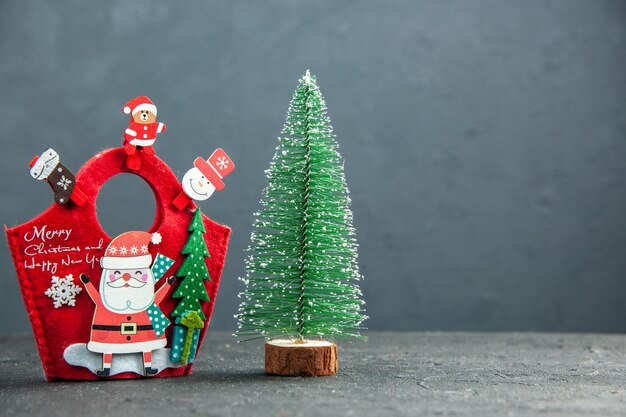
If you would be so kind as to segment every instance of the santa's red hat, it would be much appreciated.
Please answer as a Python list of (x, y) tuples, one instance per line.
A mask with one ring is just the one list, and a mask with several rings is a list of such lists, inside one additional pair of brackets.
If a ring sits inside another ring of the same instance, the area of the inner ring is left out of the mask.
[(229, 175), (234, 169), (234, 163), (226, 153), (221, 148), (217, 148), (206, 162), (203, 158), (198, 157), (194, 161), (194, 166), (200, 170), (202, 174), (206, 177), (217, 190), (222, 190), (225, 186), (222, 180), (225, 176)]
[(152, 257), (149, 253), (148, 248), (149, 243), (158, 244), (162, 241), (161, 235), (156, 232), (151, 234), (147, 232), (139, 231), (130, 231), (121, 234), (112, 240), (107, 247), (105, 254), (100, 260), (100, 264), (103, 269), (125, 269), (146, 268), (150, 266), (152, 262)]
[(156, 115), (157, 113), (157, 109), (151, 99), (146, 96), (139, 96), (128, 101), (125, 105), (123, 109), (124, 114), (134, 114), (140, 111), (145, 110), (149, 111)]

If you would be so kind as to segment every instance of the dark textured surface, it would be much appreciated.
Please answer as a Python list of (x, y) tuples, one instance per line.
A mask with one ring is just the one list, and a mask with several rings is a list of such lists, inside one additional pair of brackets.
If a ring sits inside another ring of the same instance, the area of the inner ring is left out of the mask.
[(28, 337), (0, 337), (0, 408), (2, 416), (70, 416), (74, 415), (139, 416), (175, 415), (180, 416), (392, 416), (440, 415), (469, 416), (623, 416), (626, 411), (626, 336), (610, 335), (514, 333), (372, 333), (368, 342), (341, 343), (339, 352), (340, 370), (338, 376), (321, 378), (268, 377), (263, 374), (263, 342), (237, 344), (229, 334), (209, 332), (193, 374), (185, 378), (83, 383), (79, 382), (44, 383), (33, 341)]
[[(67, 167), (75, 170), (100, 148), (120, 145), (128, 117), (120, 113), (125, 100), (140, 94), (152, 96), (159, 108), (159, 119), (170, 127), (157, 141), (156, 150), (181, 177), (195, 157), (222, 146), (238, 164), (225, 189), (201, 205), (205, 214), (233, 227), (232, 241), (213, 322), (214, 329), (234, 329), (243, 254), (269, 163), (297, 80), (308, 67), (318, 76), (346, 163), (346, 175), (352, 194), (371, 329), (544, 330), (626, 332), (626, 112), (626, 2), (577, 0), (377, 1), (154, 1), (4, 0), (0, 2), (0, 132), (2, 146), (0, 222), (12, 225), (28, 220), (52, 202), (51, 190), (29, 178), (27, 164), (33, 154), (53, 145)], [(125, 187), (121, 176), (106, 188), (99, 203), (104, 226), (110, 233), (149, 226), (153, 205), (149, 190), (137, 180)], [(0, 333), (23, 332), (29, 327), (3, 238), (0, 259), (2, 301)]]

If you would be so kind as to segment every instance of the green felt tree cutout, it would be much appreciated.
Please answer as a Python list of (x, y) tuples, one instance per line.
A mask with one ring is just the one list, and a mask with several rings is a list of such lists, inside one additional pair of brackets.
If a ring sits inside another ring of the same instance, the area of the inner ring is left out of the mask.
[(204, 238), (205, 229), (203, 223), (200, 208), (197, 208), (194, 216), (188, 228), (191, 233), (186, 243), (181, 252), (185, 257), (182, 264), (175, 274), (177, 277), (184, 278), (179, 284), (172, 297), (177, 298), (182, 298), (178, 303), (172, 313), (172, 317), (182, 316), (185, 311), (197, 311), (202, 320), (206, 320), (200, 302), (210, 300), (205, 287), (204, 280), (210, 280), (209, 274), (204, 257), (210, 257)]
[(301, 341), (306, 338), (341, 337), (360, 337), (361, 324), (365, 319), (362, 296), (356, 281), (362, 278), (357, 263), (357, 246), (343, 164), (327, 113), (326, 105), (315, 79), (308, 71), (301, 79), (290, 104), (285, 123), (273, 161), (266, 172), (268, 183), (261, 200), (262, 209), (255, 216), (246, 267), (246, 275), (242, 280), (246, 288), (240, 295), (242, 300), (237, 317), (239, 322), (238, 336), (248, 340), (257, 337), (273, 338), (284, 336)]

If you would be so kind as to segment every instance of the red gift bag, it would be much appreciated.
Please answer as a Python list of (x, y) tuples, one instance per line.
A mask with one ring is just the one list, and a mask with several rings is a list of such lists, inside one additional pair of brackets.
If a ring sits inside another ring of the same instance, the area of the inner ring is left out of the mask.
[[(126, 166), (126, 155), (121, 147), (103, 151), (90, 159), (76, 175), (76, 183), (88, 198), (82, 208), (73, 203), (63, 205), (54, 204), (34, 219), (6, 231), (22, 294), (33, 329), (46, 378), (50, 381), (61, 379), (94, 380), (101, 379), (85, 367), (70, 365), (64, 358), (64, 352), (70, 345), (89, 343), (93, 315), (95, 306), (78, 277), (82, 273), (91, 277), (91, 282), (98, 288), (101, 273), (100, 260), (111, 239), (100, 227), (96, 213), (96, 200), (100, 187), (114, 175), (127, 172), (138, 175), (149, 184), (156, 198), (156, 218), (149, 232), (157, 232), (163, 237), (160, 245), (150, 245), (152, 260), (159, 253), (173, 259), (174, 263), (165, 276), (173, 276), (184, 258), (180, 253), (189, 235), (187, 229), (193, 216), (191, 209), (178, 211), (172, 201), (183, 191), (175, 175), (165, 163), (156, 156), (144, 157), (139, 171), (129, 171)], [(205, 284), (210, 301), (201, 303), (207, 322), (200, 334), (198, 351), (202, 343), (213, 309), (227, 250), (230, 229), (202, 215), (205, 231), (204, 238), (211, 257), (206, 260), (210, 278)], [(75, 305), (61, 305), (56, 307), (46, 292), (51, 286), (52, 277), (69, 277), (82, 290), (75, 295)], [(159, 305), (162, 312), (171, 319), (171, 313), (179, 300), (170, 297), (180, 283), (179, 278)], [(156, 376), (161, 377), (179, 376), (189, 374), (194, 363), (161, 370)], [(141, 377), (136, 372), (122, 372), (108, 378), (123, 379)], [(165, 332), (168, 348), (171, 344), (173, 324)], [(163, 278), (156, 285), (156, 290), (166, 283)]]

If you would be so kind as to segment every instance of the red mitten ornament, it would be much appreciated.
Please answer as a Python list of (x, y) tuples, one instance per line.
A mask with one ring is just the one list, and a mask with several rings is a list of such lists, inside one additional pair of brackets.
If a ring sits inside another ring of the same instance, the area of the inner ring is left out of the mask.
[[(171, 296), (177, 292), (180, 284), (173, 276), (181, 269), (188, 275), (188, 267), (182, 268), (183, 261), (188, 257), (184, 249), (190, 237), (190, 225), (195, 224), (194, 230), (204, 228), (204, 233), (192, 232), (203, 238), (210, 256), (203, 259), (208, 275), (201, 283), (207, 291), (201, 300), (185, 300), (207, 319), (199, 335), (199, 350), (211, 316), (226, 255), (230, 229), (213, 221), (204, 215), (194, 215), (194, 204), (184, 210), (177, 210), (172, 202), (183, 190), (170, 168), (156, 156), (142, 159), (140, 168), (132, 170), (127, 166), (127, 153), (123, 147), (101, 152), (88, 161), (77, 174), (75, 178), (85, 196), (83, 207), (73, 204), (54, 204), (39, 216), (19, 226), (5, 229), (25, 304), (31, 321), (46, 378), (50, 381), (61, 379), (124, 379), (151, 376), (179, 376), (191, 373), (193, 362), (183, 363), (170, 361), (170, 349), (172, 345), (172, 314), (180, 302)], [(96, 213), (96, 198), (101, 187), (110, 177), (125, 172), (134, 173), (146, 181), (154, 192), (157, 209), (155, 221), (149, 232), (137, 231), (126, 232), (114, 238), (108, 236), (99, 225)]]

